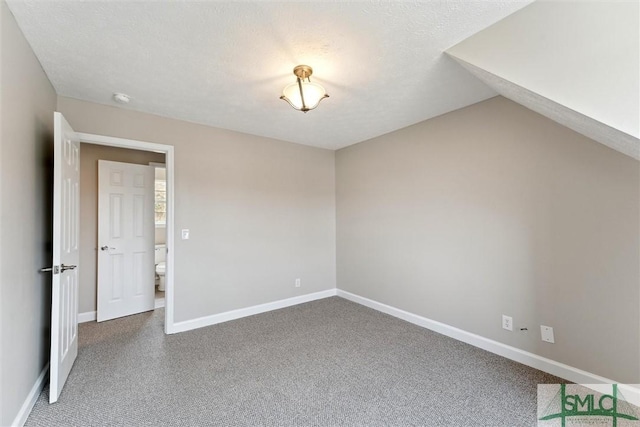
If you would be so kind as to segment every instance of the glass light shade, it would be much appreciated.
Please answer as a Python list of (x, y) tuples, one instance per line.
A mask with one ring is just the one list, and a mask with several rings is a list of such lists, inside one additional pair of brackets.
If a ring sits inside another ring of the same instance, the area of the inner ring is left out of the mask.
[[(306, 112), (307, 111), (316, 108), (321, 100), (328, 97), (323, 87), (318, 84), (307, 81), (300, 81), (300, 85), (297, 81), (285, 87), (281, 98), (288, 102), (295, 109)], [(300, 86), (304, 95), (304, 104), (303, 102), (300, 91)]]

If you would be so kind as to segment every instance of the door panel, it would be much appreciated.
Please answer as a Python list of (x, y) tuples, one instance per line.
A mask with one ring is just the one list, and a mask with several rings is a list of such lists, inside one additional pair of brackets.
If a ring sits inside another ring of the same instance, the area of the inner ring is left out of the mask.
[(50, 388), (49, 399), (50, 403), (56, 402), (77, 356), (78, 346), (77, 321), (78, 313), (78, 278), (79, 250), (79, 159), (80, 141), (71, 127), (60, 113), (56, 112), (54, 116), (54, 180), (53, 197), (54, 201), (53, 218), (53, 255), (51, 345), (50, 370)]
[(154, 171), (152, 167), (132, 164), (99, 160), (98, 243), (98, 298), (97, 321), (103, 321), (154, 309), (155, 290), (154, 247)]

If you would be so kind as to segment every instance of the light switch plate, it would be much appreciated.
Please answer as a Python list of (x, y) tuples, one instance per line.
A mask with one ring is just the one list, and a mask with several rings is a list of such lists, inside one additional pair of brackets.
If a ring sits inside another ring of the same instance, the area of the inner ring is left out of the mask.
[(187, 240), (189, 239), (189, 235), (190, 233), (189, 229), (182, 229), (181, 232), (181, 236), (183, 240)]
[(542, 341), (550, 343), (554, 343), (554, 335), (553, 328), (548, 326), (544, 326), (542, 325), (540, 326), (541, 330), (541, 335)]

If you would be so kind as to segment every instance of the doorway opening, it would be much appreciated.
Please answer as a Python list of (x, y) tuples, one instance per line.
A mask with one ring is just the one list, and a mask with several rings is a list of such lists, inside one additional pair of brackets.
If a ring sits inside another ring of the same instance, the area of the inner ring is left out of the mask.
[[(173, 332), (173, 231), (173, 204), (174, 196), (173, 181), (174, 171), (173, 146), (83, 133), (78, 133), (82, 146), (80, 152), (81, 158), (97, 163), (97, 159), (109, 160), (146, 165), (154, 168), (154, 179), (157, 172), (161, 182), (163, 202), (161, 207), (156, 202), (155, 178), (153, 187), (154, 197), (154, 246), (162, 244), (164, 253), (163, 293), (156, 292), (154, 308), (165, 307), (164, 331), (168, 334)], [(81, 194), (81, 202), (84, 206), (92, 203), (93, 215), (87, 206), (88, 215), (82, 215), (83, 221), (96, 223), (88, 227), (81, 239), (81, 243), (86, 248), (95, 248), (95, 252), (90, 250), (84, 250), (85, 258), (83, 265), (87, 286), (92, 286), (91, 290), (86, 291), (80, 302), (79, 322), (96, 320), (96, 311), (87, 310), (87, 307), (97, 307), (97, 254), (100, 249), (97, 240), (97, 202), (83, 200)], [(97, 173), (90, 168), (84, 168), (93, 174), (93, 180), (97, 179)], [(93, 186), (90, 179), (86, 186), (92, 187), (96, 193), (97, 185)], [(158, 291), (159, 280), (156, 273), (155, 291)], [(157, 272), (157, 263), (154, 259), (154, 268)]]

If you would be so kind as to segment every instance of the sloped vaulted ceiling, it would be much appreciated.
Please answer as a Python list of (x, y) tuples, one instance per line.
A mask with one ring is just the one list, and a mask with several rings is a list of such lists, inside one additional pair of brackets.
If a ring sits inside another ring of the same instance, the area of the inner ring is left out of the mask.
[(627, 155), (640, 160), (640, 1), (579, 2), (537, 1), (449, 49), (447, 53), (497, 92), (572, 129)]

